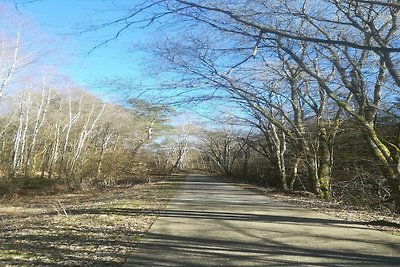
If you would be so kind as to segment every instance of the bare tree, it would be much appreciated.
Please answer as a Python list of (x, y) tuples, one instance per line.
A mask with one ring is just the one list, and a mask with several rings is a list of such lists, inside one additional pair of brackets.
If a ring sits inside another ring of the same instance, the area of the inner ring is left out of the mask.
[(205, 145), (206, 153), (222, 174), (229, 176), (235, 174), (235, 169), (239, 164), (239, 170), (245, 166), (241, 166), (240, 158), (241, 160), (241, 155), (245, 150), (247, 144), (243, 139), (239, 137), (237, 132), (232, 129), (222, 129), (224, 130), (205, 133), (204, 140)]
[(2, 99), (4, 91), (9, 82), (13, 76), (18, 67), (19, 63), (20, 37), (20, 30), (19, 28), (16, 38), (14, 47), (10, 48), (7, 47), (7, 40), (0, 40), (1, 50), (1, 62), (6, 62), (9, 64), (2, 64), (2, 68), (0, 72), (0, 99)]
[[(221, 54), (232, 51), (243, 58), (225, 67), (226, 71), (217, 68), (219, 74), (223, 74), (235, 82), (231, 74), (257, 57), (277, 57), (276, 51), (281, 51), (304, 72), (335, 105), (356, 120), (363, 128), (375, 156), (381, 165), (383, 174), (390, 185), (397, 210), (400, 211), (400, 145), (381, 138), (374, 127), (381, 109), (383, 96), (392, 97), (399, 93), (400, 82), (398, 68), (400, 56), (398, 15), (400, 8), (398, 2), (349, 0), (289, 1), (278, 0), (270, 1), (204, 1), (177, 0), (173, 1), (146, 1), (142, 4), (133, 7), (133, 11), (127, 17), (117, 21), (127, 23), (120, 31), (140, 23), (135, 14), (157, 7), (154, 15), (147, 18), (149, 22), (171, 15), (179, 23), (197, 23), (199, 32), (204, 32), (206, 26), (216, 31), (214, 40), (219, 42)], [(319, 148), (320, 156), (330, 154), (325, 141), (330, 139), (326, 127), (321, 127), (319, 137), (323, 143)], [(196, 71), (199, 76), (209, 81), (215, 87), (220, 88), (226, 86), (219, 81), (215, 84), (215, 72), (212, 76)], [(326, 181), (327, 157), (313, 159), (322, 163), (321, 175)], [(217, 36), (222, 36), (233, 40), (228, 44), (220, 41)], [(187, 55), (187, 64), (194, 51), (184, 50)], [(216, 70), (208, 64), (204, 64), (210, 73)], [(239, 91), (240, 87), (235, 87), (231, 84), (227, 88)], [(186, 73), (191, 70), (187, 66)]]
[(38, 137), (40, 131), (42, 127), (47, 114), (47, 112), (49, 105), (51, 97), (51, 91), (46, 88), (47, 85), (45, 80), (43, 80), (43, 81), (39, 106), (37, 108), (37, 113), (33, 128), (31, 131), (29, 142), (29, 145), (27, 149), (25, 163), (25, 171), (24, 169), (25, 176), (29, 176), (29, 168), (31, 163), (32, 155), (34, 151), (36, 145), (36, 141)]

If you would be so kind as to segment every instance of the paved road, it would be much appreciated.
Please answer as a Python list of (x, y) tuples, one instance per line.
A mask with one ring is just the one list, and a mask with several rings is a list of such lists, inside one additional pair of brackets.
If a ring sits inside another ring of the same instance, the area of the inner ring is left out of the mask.
[(181, 189), (167, 207), (164, 213), (153, 225), (124, 266), (291, 266), (400, 266), (400, 237), (390, 235), (369, 229), (365, 227), (302, 208), (292, 206), (225, 183), (219, 182), (210, 177), (193, 175), (188, 177)]

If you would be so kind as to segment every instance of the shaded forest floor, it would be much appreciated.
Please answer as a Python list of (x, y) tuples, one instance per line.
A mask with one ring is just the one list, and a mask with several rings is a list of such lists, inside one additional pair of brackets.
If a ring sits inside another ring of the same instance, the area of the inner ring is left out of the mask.
[(135, 245), (155, 220), (160, 212), (175, 194), (180, 185), (182, 178), (176, 177), (167, 181), (163, 180), (150, 183), (125, 186), (117, 186), (105, 191), (83, 192), (45, 196), (20, 196), (12, 201), (3, 199), (0, 203), (0, 266), (120, 266), (133, 251)]

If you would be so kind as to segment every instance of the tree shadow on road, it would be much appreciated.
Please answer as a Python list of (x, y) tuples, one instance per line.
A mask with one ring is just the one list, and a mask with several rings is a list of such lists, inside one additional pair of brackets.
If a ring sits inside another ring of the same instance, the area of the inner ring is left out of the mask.
[(155, 234), (150, 232), (138, 247), (137, 250), (127, 262), (125, 266), (399, 266), (400, 262), (400, 257), (393, 256), (371, 255), (353, 251), (302, 248), (301, 246), (295, 246), (277, 242), (267, 242), (251, 243), (202, 238), (190, 238), (180, 237), (162, 234)]

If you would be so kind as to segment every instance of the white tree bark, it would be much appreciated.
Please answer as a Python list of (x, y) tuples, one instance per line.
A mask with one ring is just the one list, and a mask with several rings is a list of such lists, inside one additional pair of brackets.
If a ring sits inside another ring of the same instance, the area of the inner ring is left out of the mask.
[(93, 114), (94, 113), (95, 103), (93, 103), (92, 108), (84, 126), (75, 145), (74, 150), (74, 154), (71, 163), (70, 168), (72, 173), (76, 172), (76, 167), (77, 163), (85, 149), (86, 143), (88, 137), (92, 132), (103, 113), (106, 105), (105, 103), (97, 116), (93, 121), (89, 127), (90, 122)]
[(46, 98), (46, 82), (43, 80), (40, 104), (39, 105), (36, 117), (35, 124), (33, 128), (32, 134), (31, 134), (29, 146), (27, 150), (25, 162), (25, 172), (24, 170), (26, 177), (29, 173), (29, 169), (31, 162), (32, 154), (35, 148), (37, 138), (40, 130), (46, 117), (47, 112), (51, 97), (51, 92), (52, 91), (48, 90)]
[(68, 147), (70, 134), (73, 124), (75, 124), (81, 115), (81, 109), (82, 101), (83, 97), (82, 96), (79, 102), (77, 114), (73, 115), (72, 112), (72, 100), (70, 94), (69, 96), (69, 101), (68, 105), (69, 109), (69, 118), (67, 123), (64, 127), (62, 131), (62, 132), (66, 131), (64, 142), (63, 149), (61, 152), (60, 167), (60, 175), (63, 171), (66, 153)]
[[(6, 87), (8, 83), (11, 79), (12, 78), (17, 67), (18, 60), (19, 56), (20, 44), (20, 35), (21, 29), (19, 26), (15, 43), (15, 47), (13, 53), (11, 64), (4, 69), (1, 77), (0, 78), (0, 101), (3, 97), (3, 94)], [(2, 53), (3, 55), (7, 53)], [(5, 62), (4, 58), (2, 61), (4, 60)]]
[(17, 129), (15, 134), (14, 141), (12, 156), (12, 160), (11, 167), (9, 174), (10, 178), (13, 178), (16, 174), (22, 163), (23, 162), (26, 142), (26, 134), (28, 129), (29, 123), (29, 112), (31, 105), (31, 94), (27, 93), (20, 97), (18, 110), (19, 114), (19, 121)]
[(62, 99), (61, 99), (59, 107), (59, 115), (55, 124), (54, 131), (54, 138), (51, 150), (51, 155), (50, 153), (47, 169), (48, 167), (48, 178), (51, 179), (53, 174), (53, 168), (57, 161), (59, 157), (59, 150), (61, 134), (61, 119), (63, 115), (62, 110), (63, 103)]

